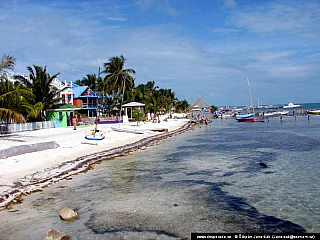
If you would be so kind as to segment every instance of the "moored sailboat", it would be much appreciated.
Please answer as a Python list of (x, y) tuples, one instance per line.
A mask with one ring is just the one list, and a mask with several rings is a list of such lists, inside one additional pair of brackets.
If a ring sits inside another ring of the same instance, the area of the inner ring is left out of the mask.
[(264, 117), (262, 116), (258, 116), (254, 111), (252, 95), (250, 85), (248, 77), (247, 80), (251, 100), (251, 105), (253, 112), (253, 113), (244, 114), (240, 114), (236, 115), (236, 120), (239, 122), (262, 122), (264, 121)]
[(244, 114), (236, 115), (236, 120), (239, 122), (254, 122), (255, 115), (253, 113), (251, 114)]

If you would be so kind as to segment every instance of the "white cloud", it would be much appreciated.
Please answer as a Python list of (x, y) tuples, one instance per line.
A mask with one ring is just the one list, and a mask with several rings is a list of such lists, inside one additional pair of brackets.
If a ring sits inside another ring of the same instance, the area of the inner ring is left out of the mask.
[(281, 51), (263, 52), (253, 52), (255, 53), (251, 54), (251, 57), (260, 61), (271, 61), (280, 58), (286, 57), (292, 55), (296, 53), (296, 51), (289, 50), (287, 51)]
[(253, 32), (259, 33), (302, 34), (306, 34), (310, 35), (311, 30), (313, 36), (319, 36), (320, 8), (320, 3), (313, 3), (305, 2), (305, 4), (297, 4), (294, 1), (283, 4), (272, 2), (268, 4), (254, 7), (249, 7), (244, 10), (233, 12), (232, 16), (230, 17), (229, 22), (239, 27), (248, 29)]
[(231, 28), (215, 28), (211, 29), (211, 28), (208, 30), (214, 33), (227, 34), (233, 33), (237, 33), (242, 31), (241, 29)]
[(107, 20), (116, 21), (121, 21), (119, 22), (123, 21), (127, 21), (127, 19), (123, 17), (107, 17)]
[(223, 0), (225, 6), (231, 8), (235, 8), (237, 5), (235, 1), (236, 0)]
[(312, 75), (313, 71), (317, 68), (316, 66), (304, 65), (282, 65), (284, 66), (279, 66), (267, 69), (270, 72), (271, 76), (284, 79), (290, 80), (295, 79), (299, 79), (300, 77), (300, 81), (304, 81), (305, 78), (313, 76)]
[(144, 10), (147, 10), (154, 6), (155, 2), (154, 0), (137, 0), (137, 3), (140, 8)]
[(137, 0), (137, 5), (144, 11), (151, 10), (149, 9), (154, 9), (159, 11), (163, 11), (170, 15), (174, 16), (178, 14), (178, 13), (177, 9), (173, 8), (171, 2), (172, 1), (164, 0), (159, 1), (157, 0)]

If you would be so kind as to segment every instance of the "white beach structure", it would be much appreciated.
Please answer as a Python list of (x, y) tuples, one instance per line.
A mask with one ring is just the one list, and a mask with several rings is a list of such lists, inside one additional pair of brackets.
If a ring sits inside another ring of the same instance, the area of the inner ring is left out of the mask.
[(140, 111), (144, 111), (145, 105), (145, 104), (137, 102), (131, 102), (126, 104), (125, 104), (122, 106), (124, 110), (123, 122), (128, 122), (130, 118), (131, 119), (132, 119), (132, 115), (133, 109), (138, 109)]

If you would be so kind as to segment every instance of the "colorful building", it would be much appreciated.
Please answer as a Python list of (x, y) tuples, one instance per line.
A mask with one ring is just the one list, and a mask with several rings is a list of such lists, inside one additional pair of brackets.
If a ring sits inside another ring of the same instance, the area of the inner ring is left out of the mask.
[(62, 97), (61, 104), (67, 104), (75, 106), (79, 108), (78, 112), (86, 115), (89, 117), (96, 117), (98, 110), (106, 108), (106, 107), (99, 103), (99, 99), (104, 98), (104, 94), (100, 95), (94, 91), (88, 86), (80, 86), (72, 82), (68, 82), (66, 81), (62, 82), (56, 78), (52, 83), (53, 86), (60, 90), (66, 87), (69, 87), (60, 93), (60, 97)]
[(72, 118), (78, 113), (76, 112), (82, 109), (78, 107), (73, 105), (67, 104), (61, 104), (63, 105), (58, 105), (53, 108), (46, 111), (46, 120), (48, 121), (52, 121), (57, 120), (60, 122), (60, 126), (63, 127), (73, 126), (72, 125)]

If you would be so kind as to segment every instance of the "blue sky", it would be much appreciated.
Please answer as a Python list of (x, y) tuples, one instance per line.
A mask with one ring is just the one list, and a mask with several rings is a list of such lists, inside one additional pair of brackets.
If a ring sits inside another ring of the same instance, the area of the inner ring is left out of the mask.
[(132, 68), (136, 70), (136, 85), (154, 80), (159, 87), (173, 89), (180, 100), (186, 99), (191, 105), (199, 96), (207, 102), (218, 106), (229, 105), (250, 105), (250, 99), (246, 78), (249, 78), (254, 101), (256, 105), (259, 98), (265, 104), (287, 104), (290, 100), (295, 103), (320, 102), (320, 1), (310, 0), (306, 1), (220, 0), (101, 0), (92, 1), (2, 0), (0, 4), (0, 53), (16, 57), (16, 72), (27, 73), (26, 67), (34, 64), (45, 66), (51, 75), (60, 72), (59, 80), (73, 80), (80, 79), (88, 74), (98, 73), (98, 68), (102, 66), (110, 57), (124, 55), (126, 59), (125, 68)]

